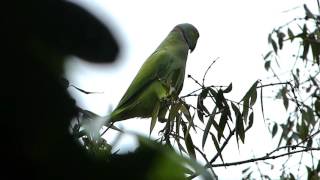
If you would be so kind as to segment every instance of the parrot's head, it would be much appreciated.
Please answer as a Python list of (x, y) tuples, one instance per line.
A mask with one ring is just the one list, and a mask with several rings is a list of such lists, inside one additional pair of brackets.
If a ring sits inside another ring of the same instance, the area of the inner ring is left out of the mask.
[(182, 23), (184, 24), (180, 24), (175, 27), (176, 28), (181, 30), (184, 38), (186, 41), (191, 52), (195, 49), (197, 42), (197, 41), (199, 37), (199, 33), (197, 29), (191, 24), (187, 23)]

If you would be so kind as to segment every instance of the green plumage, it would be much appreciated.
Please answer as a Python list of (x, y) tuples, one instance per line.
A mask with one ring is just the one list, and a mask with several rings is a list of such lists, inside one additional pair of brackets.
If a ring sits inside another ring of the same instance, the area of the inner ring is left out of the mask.
[(189, 50), (193, 51), (196, 45), (199, 34), (196, 28), (190, 24), (180, 24), (173, 29), (150, 57), (145, 62), (142, 66), (134, 79), (117, 106), (109, 117), (110, 122), (114, 122), (131, 118), (138, 117), (144, 118), (151, 117), (154, 110), (157, 105), (160, 105), (160, 112), (164, 109), (163, 100), (173, 92), (174, 93), (179, 94), (182, 89), (185, 73), (186, 62)]

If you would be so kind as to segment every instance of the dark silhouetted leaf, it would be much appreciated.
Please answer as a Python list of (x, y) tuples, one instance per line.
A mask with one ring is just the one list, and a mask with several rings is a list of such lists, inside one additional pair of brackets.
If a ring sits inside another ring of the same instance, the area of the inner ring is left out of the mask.
[(219, 123), (218, 136), (218, 140), (220, 143), (221, 137), (223, 137), (223, 133), (227, 123), (228, 118), (227, 111), (225, 110), (223, 110), (221, 115)]
[(310, 11), (306, 5), (305, 3), (303, 6), (305, 10), (306, 14), (306, 18), (308, 19), (308, 18), (312, 19), (316, 19), (312, 12)]
[(241, 140), (244, 144), (245, 136), (245, 131), (243, 123), (243, 119), (241, 118), (237, 118), (236, 121), (236, 134), (238, 138), (239, 136)]
[(313, 142), (312, 138), (309, 138), (307, 142), (307, 147), (310, 148), (312, 147)]
[(217, 109), (217, 105), (213, 110), (206, 125), (203, 135), (202, 142), (202, 147), (203, 149), (206, 142), (207, 136), (209, 134), (211, 126), (214, 124), (216, 124), (217, 127), (217, 125), (215, 121), (215, 117)]
[(297, 125), (297, 129), (298, 135), (302, 140), (306, 139), (308, 135), (308, 128), (306, 124), (305, 125), (305, 121), (303, 121), (302, 120), (301, 125)]
[(171, 105), (171, 108), (169, 114), (168, 120), (172, 122), (173, 122), (174, 118), (178, 115), (178, 112), (181, 108), (181, 104), (182, 106), (181, 102), (177, 102), (179, 103), (175, 103)]
[(184, 121), (181, 121), (182, 129), (183, 130), (185, 143), (189, 156), (195, 159), (196, 159), (196, 156), (193, 142), (191, 137), (189, 133), (189, 129), (191, 128), (187, 128), (187, 127)]
[(263, 103), (264, 105), (263, 100), (263, 87), (261, 87), (260, 90), (260, 100), (262, 115), (265, 122), (264, 108)]
[(272, 51), (270, 51), (263, 57), (265, 61), (266, 59), (267, 61), (267, 59), (272, 53)]
[(267, 71), (269, 70), (271, 65), (271, 61), (269, 60), (270, 61), (265, 61), (265, 62), (264, 66)]
[(208, 89), (206, 87), (205, 90), (204, 88), (198, 97), (197, 104), (197, 114), (201, 122), (204, 122), (203, 118), (204, 114), (204, 112), (208, 114), (209, 114), (209, 112), (205, 106), (204, 106), (203, 102), (206, 97), (207, 97), (208, 93)]
[(314, 126), (316, 122), (313, 111), (313, 109), (311, 109), (308, 105), (307, 108), (307, 120), (306, 118), (308, 125), (311, 124)]
[(299, 84), (300, 85), (298, 77), (292, 72), (293, 77), (294, 79), (295, 87), (298, 88), (299, 88)]
[(253, 106), (256, 101), (257, 96), (257, 92), (256, 91), (257, 85), (259, 82), (260, 81), (256, 81), (250, 88), (242, 99), (243, 103), (243, 110), (242, 114), (245, 121), (246, 121), (248, 115), (249, 109), (249, 108)]
[(184, 103), (182, 104), (181, 105), (180, 110), (184, 115), (189, 122), (193, 121), (192, 120), (192, 117), (188, 109), (190, 108), (185, 107), (188, 105)]
[(289, 27), (288, 30), (288, 34), (289, 38), (291, 41), (292, 42), (293, 41), (295, 37), (291, 29)]
[(317, 98), (314, 105), (315, 109), (316, 112), (320, 113), (320, 99), (318, 98)]
[(275, 136), (278, 130), (278, 126), (277, 123), (274, 123), (272, 130), (272, 138)]
[(223, 91), (224, 93), (228, 93), (231, 92), (232, 88), (232, 83), (230, 83), (228, 87), (224, 90)]
[(272, 46), (274, 52), (277, 54), (278, 48), (276, 43), (271, 36), (271, 34), (269, 34), (268, 41)]
[(287, 89), (285, 86), (283, 89), (282, 87), (281, 94), (283, 101), (284, 106), (287, 111), (289, 105), (289, 101), (287, 95)]
[(252, 111), (249, 116), (249, 120), (248, 127), (245, 129), (247, 130), (251, 128), (253, 124), (254, 118), (254, 114)]
[(223, 163), (224, 161), (222, 155), (221, 150), (219, 146), (219, 144), (217, 140), (213, 134), (211, 133), (210, 132), (213, 141), (214, 143), (214, 145), (220, 158)]
[(282, 49), (283, 45), (283, 41), (285, 36), (285, 34), (279, 31), (277, 33), (278, 41), (279, 49)]

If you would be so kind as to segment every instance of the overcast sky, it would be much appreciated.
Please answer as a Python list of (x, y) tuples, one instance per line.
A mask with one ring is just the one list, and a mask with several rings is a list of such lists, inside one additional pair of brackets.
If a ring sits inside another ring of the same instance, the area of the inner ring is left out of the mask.
[[(190, 74), (196, 78), (201, 79), (205, 70), (215, 58), (219, 58), (208, 74), (207, 85), (227, 85), (232, 81), (234, 89), (231, 98), (239, 101), (255, 80), (260, 79), (264, 80), (268, 75), (264, 70), (262, 57), (270, 48), (267, 43), (267, 35), (274, 27), (284, 24), (299, 14), (303, 15), (302, 1), (294, 0), (244, 0), (240, 1), (236, 0), (212, 1), (164, 0), (160, 1), (144, 0), (127, 1), (121, 0), (81, 0), (76, 2), (80, 4), (98, 17), (111, 28), (115, 36), (119, 41), (122, 51), (118, 58), (117, 62), (111, 65), (89, 64), (75, 58), (70, 59), (66, 66), (66, 75), (72, 84), (88, 91), (105, 92), (102, 94), (86, 95), (74, 90), (69, 90), (76, 99), (79, 106), (102, 115), (107, 115), (111, 108), (115, 107), (145, 60), (155, 49), (176, 24), (188, 22), (198, 28), (200, 35), (196, 49), (188, 58), (186, 74)], [(267, 129), (259, 115), (257, 115), (254, 128), (251, 132), (252, 137), (247, 139), (248, 143), (238, 151), (236, 145), (227, 158), (231, 161), (243, 159), (252, 155), (253, 146), (267, 147), (270, 142)], [(128, 120), (122, 123), (126, 128), (140, 132), (144, 134), (148, 134), (150, 122), (146, 120)], [(220, 168), (218, 172), (223, 179), (240, 179), (242, 167), (237, 166), (229, 169)], [(188, 93), (197, 87), (191, 80), (186, 79), (181, 95)], [(267, 153), (265, 149), (254, 154)], [(133, 143), (124, 142), (125, 146)], [(315, 5), (317, 1), (309, 1)], [(272, 114), (277, 114), (274, 108)], [(257, 134), (262, 136), (257, 139)], [(242, 154), (248, 154), (240, 158)]]

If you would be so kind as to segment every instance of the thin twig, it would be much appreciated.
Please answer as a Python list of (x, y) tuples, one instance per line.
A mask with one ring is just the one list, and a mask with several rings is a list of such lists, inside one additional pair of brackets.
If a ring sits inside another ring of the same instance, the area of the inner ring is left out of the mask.
[(205, 72), (202, 80), (202, 86), (204, 86), (204, 82), (207, 74), (209, 70), (210, 68), (211, 70), (212, 65), (220, 58), (218, 57), (215, 59), (214, 59)]
[(312, 151), (320, 151), (320, 148), (304, 148), (306, 149), (295, 151), (293, 151), (285, 153), (279, 155), (271, 156), (264, 156), (259, 158), (255, 158), (247, 160), (234, 162), (228, 163), (217, 164), (213, 164), (209, 167), (220, 167), (225, 166), (223, 167), (230, 166), (239, 165), (253, 162), (260, 161), (264, 160), (275, 159), (285, 156), (298, 153)]

